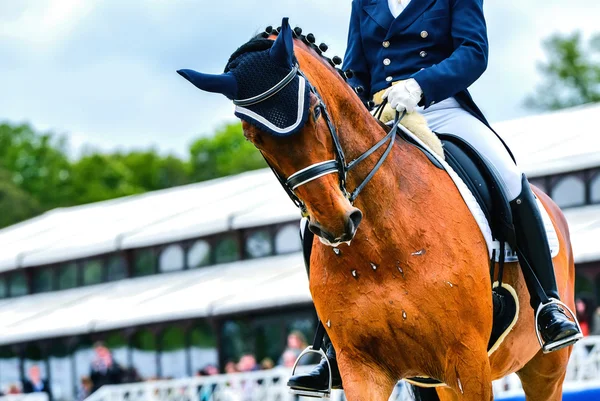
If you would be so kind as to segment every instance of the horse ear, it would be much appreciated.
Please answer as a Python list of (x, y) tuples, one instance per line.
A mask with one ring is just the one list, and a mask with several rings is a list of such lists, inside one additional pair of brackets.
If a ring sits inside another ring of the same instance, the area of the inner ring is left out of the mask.
[(199, 89), (205, 91), (222, 94), (231, 99), (235, 99), (237, 95), (237, 82), (232, 73), (225, 73), (218, 75), (205, 74), (189, 69), (183, 69), (176, 72), (190, 82)]
[(293, 68), (294, 63), (293, 34), (289, 22), (289, 18), (285, 17), (282, 21), (281, 30), (270, 51), (270, 58), (276, 63), (282, 66)]

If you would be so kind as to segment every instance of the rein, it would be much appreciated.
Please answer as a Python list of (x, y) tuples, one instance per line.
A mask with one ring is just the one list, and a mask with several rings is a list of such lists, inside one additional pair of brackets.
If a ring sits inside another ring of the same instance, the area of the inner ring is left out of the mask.
[[(340, 189), (350, 202), (353, 203), (384, 162), (392, 149), (398, 129), (399, 124), (405, 115), (406, 111), (401, 114), (397, 112), (394, 123), (390, 132), (369, 149), (363, 153), (357, 158), (348, 163), (338, 135), (327, 108), (320, 95), (316, 89), (304, 75), (296, 64), (290, 73), (272, 88), (254, 97), (241, 100), (234, 100), (234, 104), (244, 106), (257, 104), (268, 99), (286, 87), (297, 76), (303, 77), (308, 84), (311, 93), (315, 95), (319, 101), (314, 111), (321, 110), (334, 144), (335, 159), (315, 163), (290, 175), (287, 179), (281, 177), (265, 157), (267, 163), (294, 204), (301, 209), (303, 217), (308, 215), (305, 203), (294, 193), (297, 188), (328, 174), (338, 173)], [(384, 152), (370, 172), (352, 192), (348, 192), (346, 185), (347, 173), (383, 146), (387, 142), (389, 142)], [(375, 117), (383, 111), (386, 101), (384, 101), (375, 112)]]

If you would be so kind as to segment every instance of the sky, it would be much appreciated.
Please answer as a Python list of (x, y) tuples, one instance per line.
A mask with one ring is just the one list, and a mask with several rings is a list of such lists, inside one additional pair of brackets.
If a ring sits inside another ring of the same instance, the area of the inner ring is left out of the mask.
[[(164, 153), (186, 155), (190, 143), (199, 136), (212, 134), (221, 124), (235, 120), (231, 103), (222, 96), (199, 91), (174, 72), (178, 69), (190, 68), (209, 73), (221, 73), (230, 53), (267, 25), (279, 25), (282, 17), (289, 16), (292, 26), (302, 26), (304, 33), (313, 32), (319, 41), (330, 45), (328, 56), (344, 54), (351, 0), (266, 0), (261, 2), (236, 0), (130, 0), (126, 1), (108, 0), (0, 0), (0, 120), (14, 123), (29, 122), (34, 128), (67, 135), (73, 156), (91, 147), (105, 150), (155, 148)], [(560, 1), (556, 0), (486, 0), (485, 7), (490, 45), (490, 58), (487, 73), (470, 88), (474, 98), (492, 123), (536, 113), (523, 107), (523, 100), (541, 80), (535, 64), (544, 59), (541, 40), (556, 32), (569, 33), (580, 29), (586, 37), (599, 30), (600, 8), (597, 0)]]

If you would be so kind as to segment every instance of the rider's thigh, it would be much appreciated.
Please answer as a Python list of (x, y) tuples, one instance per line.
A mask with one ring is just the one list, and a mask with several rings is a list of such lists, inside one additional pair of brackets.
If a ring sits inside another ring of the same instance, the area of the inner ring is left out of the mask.
[(458, 108), (440, 109), (430, 111), (426, 110), (423, 113), (428, 122), (431, 129), (436, 132), (451, 134), (460, 137), (466, 141), (472, 146), (494, 166), (503, 181), (503, 191), (510, 201), (514, 199), (521, 193), (521, 181), (522, 173), (511, 157), (504, 145), (494, 132), (478, 119), (463, 109), (459, 107)]

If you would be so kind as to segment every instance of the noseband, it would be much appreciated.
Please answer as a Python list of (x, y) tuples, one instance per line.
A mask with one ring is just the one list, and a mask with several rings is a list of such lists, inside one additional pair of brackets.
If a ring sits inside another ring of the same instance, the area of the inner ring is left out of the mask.
[[(289, 74), (273, 87), (259, 95), (246, 99), (233, 101), (234, 105), (243, 106), (254, 105), (266, 100), (282, 90), (297, 77), (306, 81), (311, 93), (318, 99), (318, 103), (315, 107), (315, 120), (319, 115), (316, 111), (321, 111), (326, 122), (334, 144), (335, 159), (313, 164), (292, 174), (286, 179), (282, 178), (267, 160), (267, 163), (295, 205), (301, 209), (303, 216), (307, 215), (306, 204), (294, 193), (297, 188), (328, 174), (337, 173), (339, 178), (339, 186), (345, 197), (352, 203), (381, 166), (389, 154), (393, 146), (400, 122), (406, 113), (397, 113), (394, 124), (390, 132), (373, 146), (348, 164), (336, 130), (326, 106), (317, 90), (307, 79), (296, 64)], [(389, 142), (384, 152), (370, 172), (352, 192), (347, 191), (346, 184), (347, 174), (357, 165), (383, 146), (388, 140)], [(381, 113), (386, 103), (384, 100), (375, 113), (376, 115)]]

